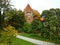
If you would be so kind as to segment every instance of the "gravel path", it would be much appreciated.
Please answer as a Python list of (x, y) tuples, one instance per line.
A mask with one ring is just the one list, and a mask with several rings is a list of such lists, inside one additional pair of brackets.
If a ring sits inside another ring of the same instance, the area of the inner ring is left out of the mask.
[(46, 42), (34, 39), (22, 36), (18, 35), (16, 37), (27, 41), (38, 45), (58, 45), (58, 44)]

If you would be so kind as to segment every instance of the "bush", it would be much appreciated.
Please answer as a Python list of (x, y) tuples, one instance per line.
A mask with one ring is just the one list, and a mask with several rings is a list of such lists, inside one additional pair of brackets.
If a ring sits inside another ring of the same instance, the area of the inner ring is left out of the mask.
[(12, 39), (16, 36), (16, 33), (15, 28), (9, 25), (8, 27), (4, 28), (5, 29), (1, 31), (0, 36), (0, 44), (1, 42), (4, 43), (9, 43), (7, 44), (12, 43)]
[(23, 29), (19, 27), (17, 30), (19, 34), (20, 33), (23, 32)]
[(42, 22), (38, 20), (34, 20), (32, 23), (32, 31), (31, 29), (32, 33), (34, 33), (35, 34), (40, 33), (42, 26), (43, 28)]
[(47, 38), (49, 38), (50, 34), (49, 29), (43, 27), (41, 30), (41, 32), (40, 32), (42, 37)]
[(31, 32), (31, 24), (27, 23), (25, 23), (23, 28), (24, 32), (29, 33)]

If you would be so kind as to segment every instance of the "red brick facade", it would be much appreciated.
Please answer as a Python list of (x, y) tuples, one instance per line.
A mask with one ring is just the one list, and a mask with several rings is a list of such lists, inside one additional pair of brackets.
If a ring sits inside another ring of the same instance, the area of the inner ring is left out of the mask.
[(33, 10), (30, 6), (29, 3), (24, 10), (25, 15), (24, 15), (27, 23), (31, 23), (33, 20)]

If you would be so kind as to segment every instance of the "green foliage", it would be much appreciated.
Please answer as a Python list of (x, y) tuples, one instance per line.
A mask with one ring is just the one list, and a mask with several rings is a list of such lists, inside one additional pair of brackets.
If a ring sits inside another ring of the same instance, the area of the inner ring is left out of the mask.
[(21, 11), (16, 11), (16, 13), (14, 12), (15, 13), (11, 19), (10, 18), (9, 23), (17, 29), (20, 27), (21, 29), (23, 26), (25, 21), (24, 17), (24, 13), (20, 10)]
[(41, 30), (40, 35), (41, 33), (41, 37), (48, 39), (50, 36), (50, 34), (49, 29), (43, 27)]
[[(49, 10), (44, 10), (42, 13), (42, 17), (45, 16), (45, 20), (46, 19), (44, 23), (45, 23), (45, 27), (48, 29), (50, 37), (49, 38), (51, 41), (52, 39), (58, 41), (60, 40), (60, 35), (59, 37), (60, 31), (60, 9), (51, 9)], [(47, 31), (46, 32), (47, 34)]]
[(31, 33), (31, 24), (27, 23), (25, 23), (23, 28), (24, 32)]
[(40, 31), (43, 26), (42, 22), (41, 22), (38, 20), (34, 20), (32, 23), (32, 28), (31, 32), (34, 33), (40, 33)]
[(11, 6), (10, 8), (10, 0), (0, 0), (0, 28), (2, 29), (4, 26), (5, 15), (5, 11), (6, 11), (10, 10)]
[(12, 39), (16, 36), (16, 32), (15, 28), (9, 25), (8, 27), (4, 28), (5, 29), (1, 31), (0, 34), (0, 43), (12, 43)]
[(12, 17), (13, 19), (14, 14), (15, 16), (17, 12), (16, 13), (16, 9), (11, 9), (13, 10), (5, 11), (5, 16), (7, 21), (9, 21)]

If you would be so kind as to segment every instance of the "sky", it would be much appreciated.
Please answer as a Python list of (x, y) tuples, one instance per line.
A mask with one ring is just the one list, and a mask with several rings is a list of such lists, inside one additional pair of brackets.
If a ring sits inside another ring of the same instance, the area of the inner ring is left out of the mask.
[(51, 8), (60, 8), (60, 0), (11, 0), (11, 4), (15, 6), (12, 7), (15, 8), (18, 10), (20, 9), (20, 10), (24, 11), (24, 9), (27, 5), (29, 3), (32, 9), (38, 10), (41, 14), (43, 10), (47, 10)]

